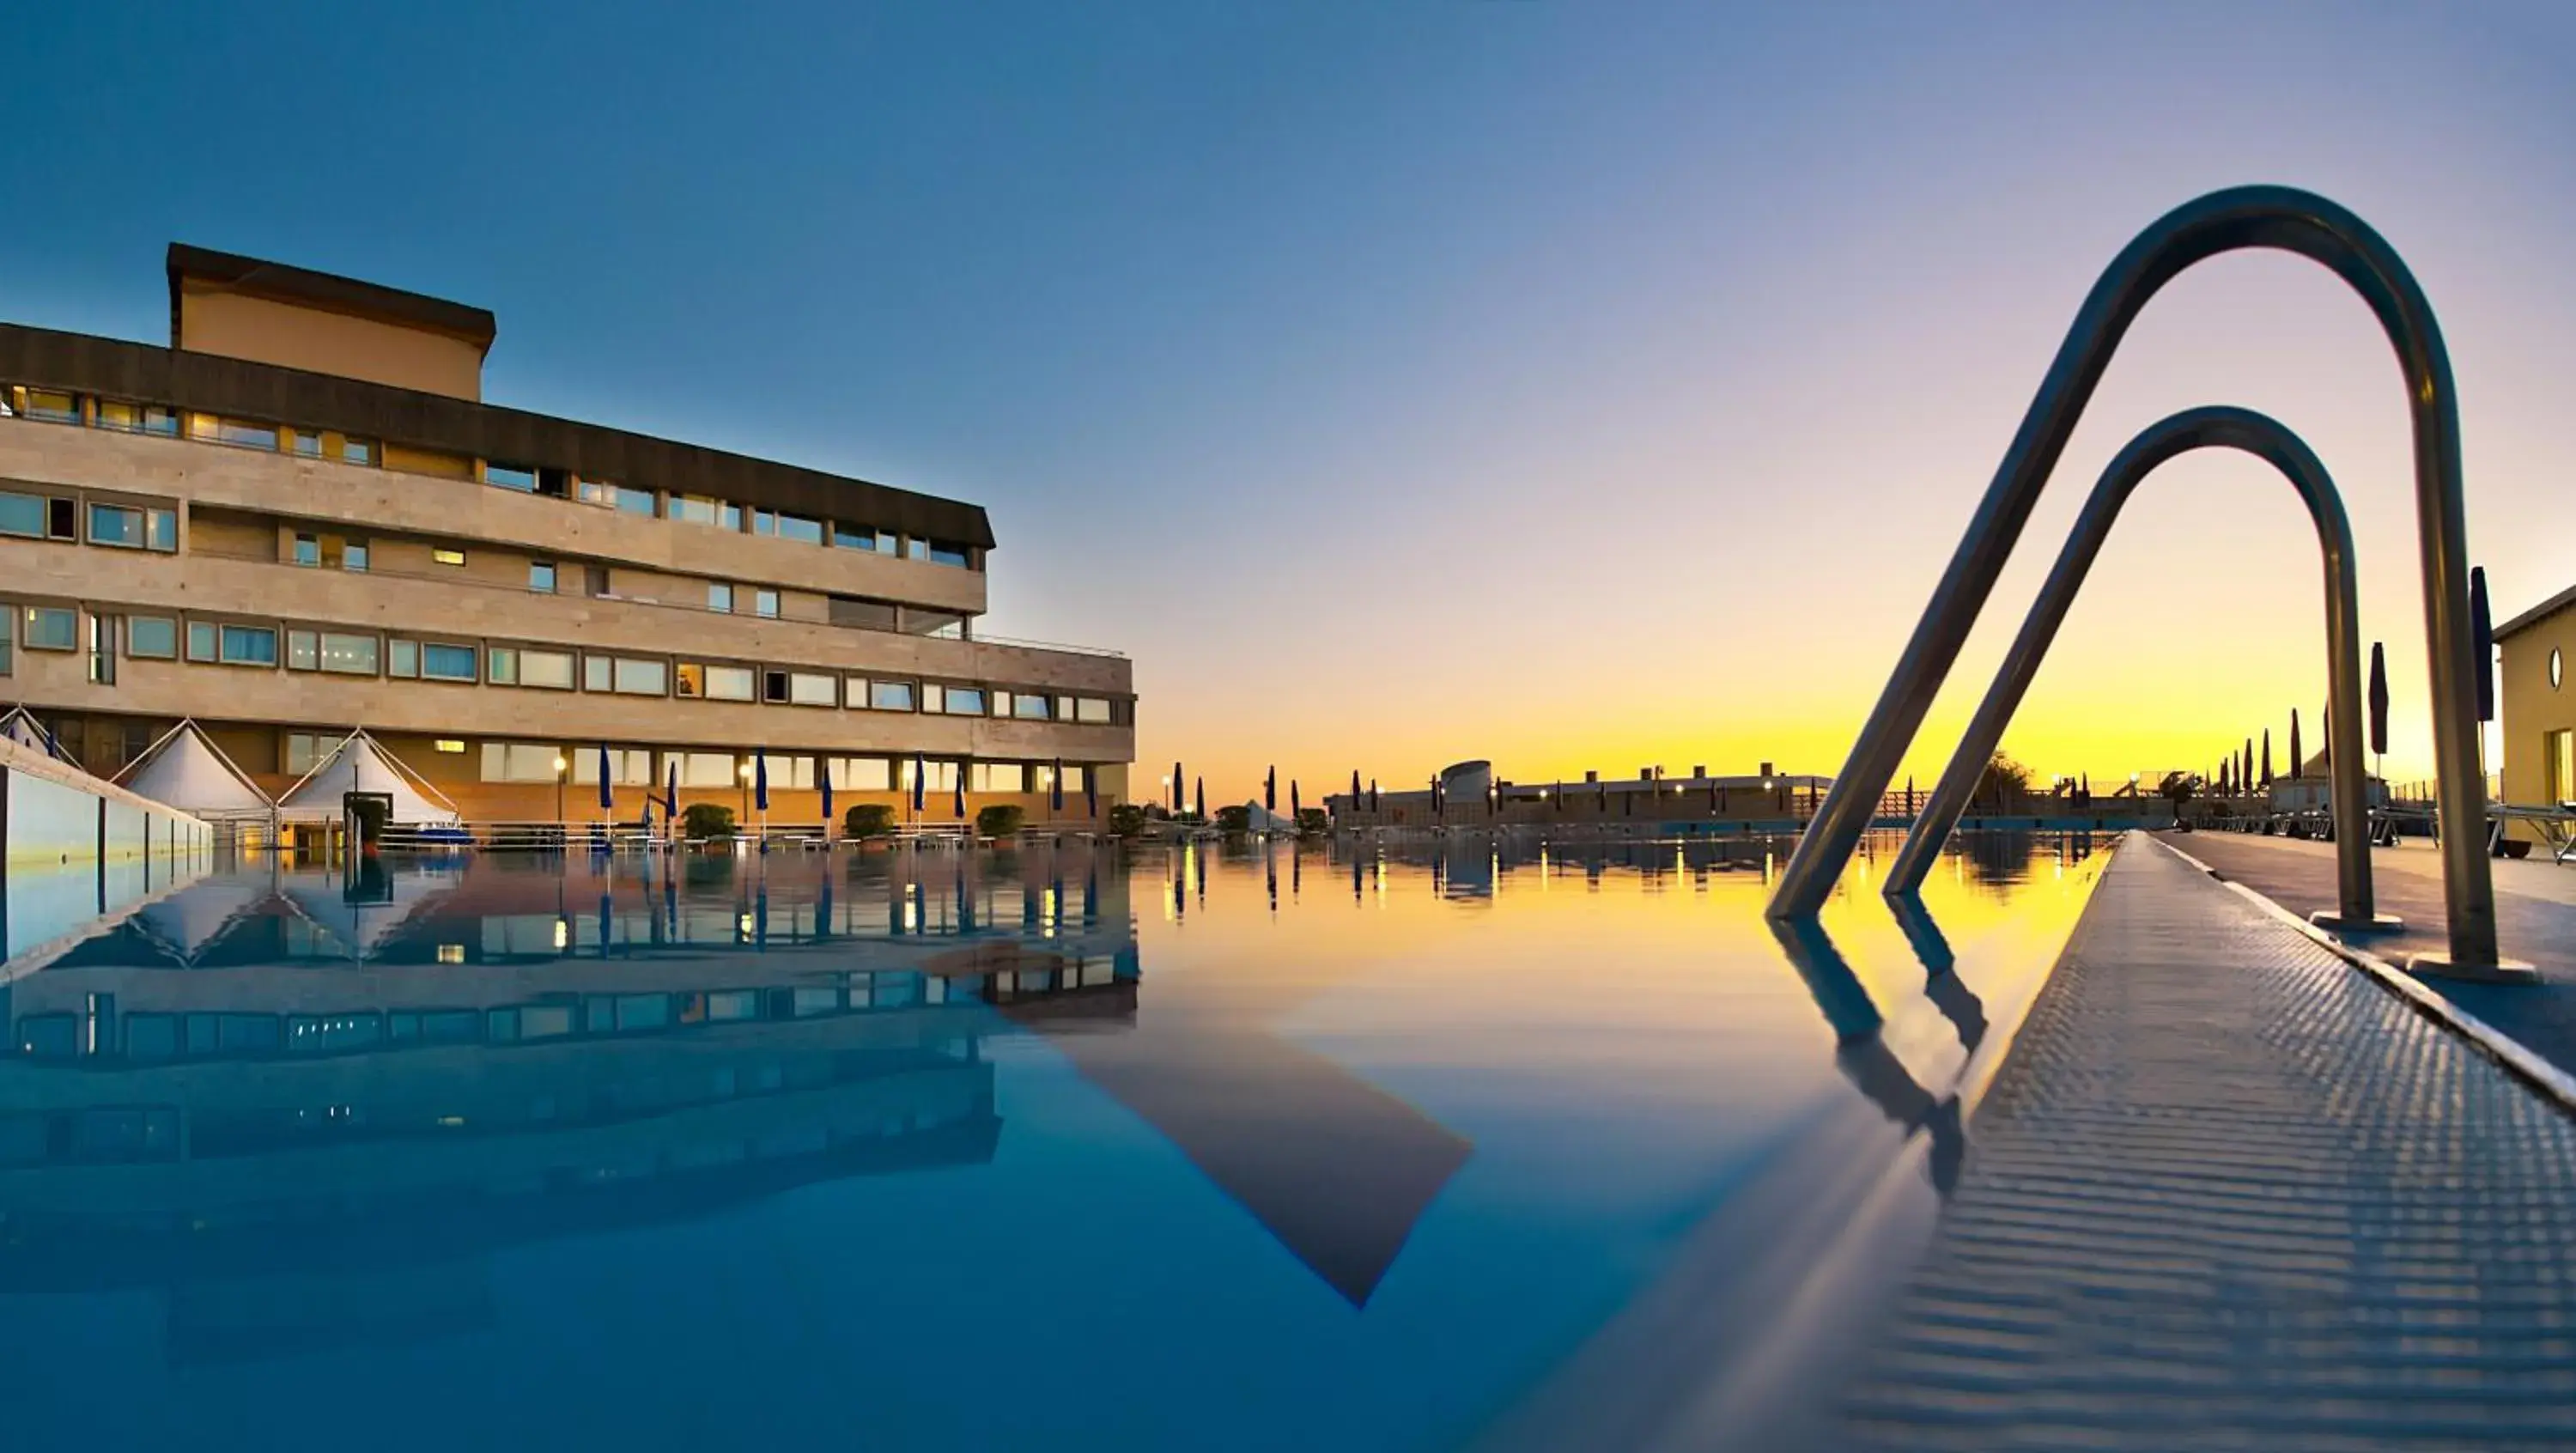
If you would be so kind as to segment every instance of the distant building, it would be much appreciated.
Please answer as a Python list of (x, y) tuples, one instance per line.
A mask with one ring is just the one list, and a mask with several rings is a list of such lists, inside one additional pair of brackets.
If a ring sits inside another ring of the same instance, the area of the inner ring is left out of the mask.
[[(2320, 752), (2300, 767), (2294, 775), (2277, 778), (2265, 788), (2270, 811), (2278, 813), (2326, 812), (2332, 805), (2331, 764), (2327, 754)], [(2381, 778), (2366, 775), (2366, 802), (2371, 807), (2383, 807), (2391, 800), (2387, 785)]]
[(1489, 760), (1468, 760), (1442, 770), (1438, 785), (1326, 798), (1336, 828), (1407, 828), (1551, 824), (1646, 828), (1688, 823), (1795, 824), (1812, 817), (1833, 779), (1765, 771), (1739, 775), (1711, 775), (1704, 766), (1693, 766), (1688, 776), (1668, 774), (1662, 767), (1642, 767), (1633, 778), (1605, 779), (1595, 770), (1577, 781), (1520, 782), (1496, 778)]
[[(2576, 689), (2567, 682), (2576, 648), (2576, 587), (2571, 587), (2501, 625), (2495, 633), (2502, 657), (2498, 675), (2502, 728), (2502, 799), (2508, 803), (2527, 807), (2576, 803)], [(2519, 840), (2538, 841), (2538, 832), (2527, 823), (2512, 823), (2506, 831)]]

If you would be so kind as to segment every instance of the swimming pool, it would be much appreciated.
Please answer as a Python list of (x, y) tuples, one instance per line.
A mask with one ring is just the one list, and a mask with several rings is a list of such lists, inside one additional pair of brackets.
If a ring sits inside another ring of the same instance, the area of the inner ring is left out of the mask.
[(1785, 841), (1546, 846), (1468, 838), (1378, 849), (1028, 846), (1015, 851), (393, 863), (352, 885), (314, 870), (230, 871), (177, 890), (0, 990), (13, 1056), (0, 1069), (0, 1411), (22, 1448), (1452, 1448), (1651, 1442), (1691, 1419), (1733, 1420), (1797, 1382), (1796, 1343), (1831, 1333), (1836, 1280), (1868, 1279), (1887, 1205), (1917, 1218), (1958, 1162), (1957, 1089), (1988, 1066), (2071, 929), (2098, 868), (2087, 839), (1977, 838), (1901, 917), (1870, 889), (1865, 856), (1815, 933), (1776, 934), (1759, 911)]

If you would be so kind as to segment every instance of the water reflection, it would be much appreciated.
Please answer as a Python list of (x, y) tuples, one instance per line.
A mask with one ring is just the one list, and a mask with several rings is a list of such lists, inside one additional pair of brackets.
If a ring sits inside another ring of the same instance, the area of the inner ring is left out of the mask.
[[(1932, 1180), (1947, 1194), (1963, 1148), (1956, 1085), (1998, 1005), (2061, 943), (2075, 899), (2038, 894), (2062, 849), (2033, 841), (1895, 913), (1857, 888), (1806, 929), (1774, 935), (1758, 910), (1779, 842), (1546, 844), (1465, 838), (1334, 853), (1292, 844), (1147, 852), (1042, 844), (1011, 852), (385, 863), (347, 879), (293, 869), (214, 877), (148, 905), (0, 993), (0, 1335), (63, 1356), (42, 1370), (70, 1428), (114, 1385), (126, 1411), (180, 1437), (192, 1398), (261, 1391), (216, 1371), (330, 1350), (344, 1416), (402, 1393), (397, 1347), (438, 1344), (454, 1408), (424, 1413), (422, 1444), (504, 1424), (511, 1368), (583, 1344), (645, 1383), (737, 1359), (762, 1375), (779, 1444), (843, 1438), (848, 1396), (948, 1420), (887, 1431), (902, 1446), (1081, 1442), (1099, 1392), (1074, 1369), (1019, 1368), (1025, 1391), (993, 1407), (969, 1359), (947, 1377), (915, 1353), (1032, 1319), (1084, 1345), (1129, 1347), (1203, 1393), (1118, 1406), (1120, 1447), (1201, 1447), (1211, 1419), (1275, 1429), (1244, 1446), (1437, 1447), (1478, 1423), (1650, 1285), (1674, 1244), (1831, 1111), (1928, 1142)], [(150, 1352), (76, 1331), (76, 1311), (124, 1295), (154, 1306)], [(639, 1269), (704, 1261), (752, 1225), (764, 1258), (678, 1288)], [(604, 1256), (677, 1302), (625, 1301)], [(1302, 898), (1304, 861), (1351, 886)]]

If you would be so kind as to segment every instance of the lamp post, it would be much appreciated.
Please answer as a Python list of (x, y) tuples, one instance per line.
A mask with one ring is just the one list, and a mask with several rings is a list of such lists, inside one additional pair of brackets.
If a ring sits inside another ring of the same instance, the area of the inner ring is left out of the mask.
[(738, 822), (747, 822), (749, 817), (749, 797), (751, 780), (753, 772), (751, 765), (745, 763), (738, 766), (738, 775), (741, 797), (741, 816)]
[(570, 763), (568, 758), (560, 752), (554, 758), (553, 765), (555, 774), (557, 821), (559, 833), (565, 830), (565, 787)]

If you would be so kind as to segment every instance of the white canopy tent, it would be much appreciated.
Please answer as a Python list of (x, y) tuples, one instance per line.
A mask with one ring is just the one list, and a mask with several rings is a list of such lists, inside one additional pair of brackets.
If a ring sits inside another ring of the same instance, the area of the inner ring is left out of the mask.
[(332, 821), (340, 818), (345, 794), (352, 792), (384, 793), (392, 797), (391, 823), (406, 825), (455, 825), (459, 819), (456, 808), (436, 788), (403, 765), (361, 728), (353, 731), (278, 801), (279, 816), (286, 821)]
[(44, 753), (57, 760), (69, 761), (50, 732), (22, 705), (16, 705), (0, 716), (0, 735), (17, 744)]
[(206, 738), (191, 720), (182, 720), (117, 777), (117, 784), (145, 797), (208, 820), (272, 817), (276, 807), (245, 773)]

